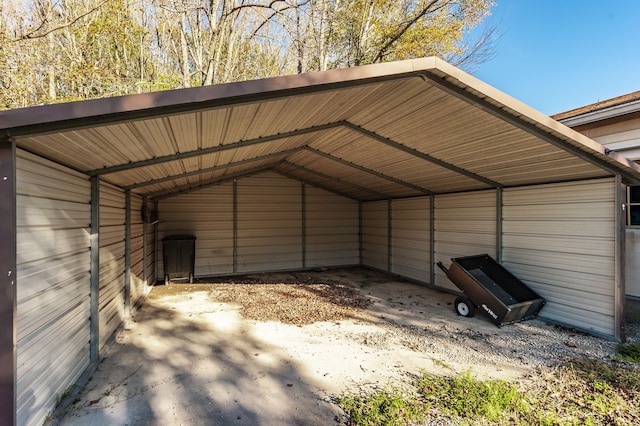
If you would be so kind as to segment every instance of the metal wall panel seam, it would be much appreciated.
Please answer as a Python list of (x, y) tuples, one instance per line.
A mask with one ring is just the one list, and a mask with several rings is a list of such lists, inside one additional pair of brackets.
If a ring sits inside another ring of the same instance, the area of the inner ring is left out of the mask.
[(125, 271), (124, 294), (125, 292), (124, 301), (124, 317), (127, 321), (130, 317), (131, 312), (130, 308), (131, 290), (131, 192), (128, 188), (125, 192)]
[(154, 232), (153, 239), (153, 262), (154, 278), (154, 282), (157, 281), (159, 275), (158, 272), (158, 255), (159, 221), (159, 205), (158, 201), (154, 201), (154, 210), (157, 214), (157, 218), (154, 223), (154, 227), (153, 232)]
[(615, 337), (622, 342), (626, 342), (625, 319), (625, 306), (626, 284), (625, 280), (626, 276), (625, 270), (626, 248), (626, 215), (625, 208), (627, 189), (626, 185), (623, 183), (621, 175), (616, 175), (615, 182), (615, 208), (614, 212), (615, 218), (615, 252), (614, 256), (615, 262), (615, 269), (614, 273), (615, 281)]
[(501, 264), (502, 263), (503, 241), (503, 188), (499, 187), (500, 188), (496, 188), (496, 254), (497, 262)]
[(238, 269), (238, 183), (236, 178), (233, 181), (233, 273), (237, 273)]
[(17, 329), (16, 325), (17, 299), (17, 290), (16, 271), (17, 267), (16, 218), (16, 149), (14, 140), (0, 140), (0, 212), (3, 219), (0, 224), (0, 238), (3, 243), (0, 247), (0, 291), (3, 296), (0, 300), (0, 320), (3, 325), (10, 325), (10, 327), (3, 327), (0, 331), (0, 370), (4, 378), (11, 378), (11, 380), (3, 380), (0, 386), (0, 409), (7, 424), (16, 424), (17, 392)]
[[(146, 260), (147, 258), (147, 248), (148, 244), (147, 239), (147, 218), (143, 216), (143, 238), (142, 242), (143, 246), (142, 248), (143, 252), (143, 286), (144, 292), (145, 294), (148, 287), (147, 264)], [(147, 198), (145, 195), (143, 198), (143, 206), (142, 211), (147, 212)]]
[(435, 286), (435, 268), (436, 264), (435, 241), (435, 195), (431, 195), (430, 198), (429, 220), (430, 222), (430, 257), (431, 261), (430, 272), (430, 284)]
[(301, 187), (301, 207), (302, 211), (301, 212), (302, 216), (301, 220), (302, 224), (302, 254), (301, 252), (302, 260), (302, 267), (305, 268), (306, 266), (306, 239), (307, 235), (306, 222), (306, 187), (304, 183), (300, 183)]
[(358, 203), (358, 234), (359, 256), (359, 264), (363, 266), (363, 206), (364, 202), (360, 201)]
[(393, 268), (393, 258), (392, 235), (392, 199), (388, 199), (387, 202), (387, 249), (388, 263), (387, 268), (388, 272), (392, 272)]
[(90, 363), (96, 363), (99, 358), (99, 319), (98, 315), (99, 305), (99, 282), (100, 266), (99, 243), (99, 204), (100, 180), (97, 175), (91, 178), (91, 260), (90, 293)]

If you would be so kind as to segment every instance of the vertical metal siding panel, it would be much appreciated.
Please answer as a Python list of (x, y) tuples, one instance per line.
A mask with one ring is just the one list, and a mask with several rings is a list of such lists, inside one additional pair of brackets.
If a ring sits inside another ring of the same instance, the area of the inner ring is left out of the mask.
[(373, 202), (363, 203), (362, 238), (363, 249), (362, 258), (363, 265), (385, 270), (388, 268), (388, 201), (377, 201)]
[(99, 286), (99, 349), (101, 350), (118, 328), (124, 319), (124, 285), (125, 263), (125, 191), (101, 181), (100, 186), (100, 263)]
[(504, 190), (504, 264), (517, 276), (546, 298), (548, 303), (539, 316), (606, 336), (615, 336), (615, 183), (613, 179), (596, 180), (509, 189)]
[(141, 213), (143, 202), (142, 197), (136, 194), (131, 194), (131, 285), (130, 289), (131, 297), (131, 307), (135, 310), (150, 288), (145, 287), (145, 279), (143, 276), (143, 225)]
[(238, 252), (237, 261), (238, 272), (248, 272), (302, 268), (302, 230), (301, 187), (299, 182), (273, 173), (264, 173), (259, 175), (238, 180), (237, 190), (238, 194), (237, 204), (238, 212), (237, 248)]
[(359, 263), (358, 213), (358, 203), (354, 201), (311, 186), (306, 185), (306, 267), (321, 267), (355, 265)]
[(17, 214), (20, 219), (18, 224), (17, 249), (17, 424), (42, 424), (47, 415), (55, 406), (57, 397), (67, 388), (76, 381), (89, 364), (89, 297), (90, 241), (89, 237), (90, 213), (90, 185), (88, 177), (31, 154), (17, 150)]
[(392, 201), (392, 272), (410, 278), (426, 283), (430, 282), (431, 267), (430, 226), (430, 201), (429, 197), (416, 198)]
[[(496, 254), (496, 194), (495, 190), (442, 195), (435, 196), (435, 238), (436, 262), (440, 261), (447, 266), (451, 263), (451, 258), (486, 253), (495, 258)], [(435, 285), (440, 287), (460, 291), (457, 287), (451, 282), (441, 270), (436, 268)]]
[(180, 195), (160, 201), (159, 206), (159, 213), (161, 220), (159, 227), (158, 256), (158, 268), (160, 280), (164, 277), (163, 264), (162, 238), (168, 235), (179, 234), (192, 234), (196, 236), (195, 276), (199, 277), (229, 274), (233, 272), (233, 183), (227, 183)]

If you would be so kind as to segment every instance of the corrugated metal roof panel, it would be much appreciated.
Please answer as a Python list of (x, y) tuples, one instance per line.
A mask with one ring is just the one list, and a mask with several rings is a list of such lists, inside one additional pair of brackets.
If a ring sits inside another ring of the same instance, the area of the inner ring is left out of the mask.
[[(358, 184), (379, 195), (399, 197), (428, 192), (445, 193), (607, 176), (621, 172), (629, 181), (640, 181), (640, 167), (605, 151), (604, 147), (434, 57), (417, 60), (176, 91), (133, 96), (115, 101), (107, 99), (82, 103), (83, 108), (55, 105), (0, 114), (0, 132), (15, 133), (18, 146), (82, 171), (101, 174), (106, 181), (124, 187), (158, 179), (176, 179), (172, 182), (135, 187), (138, 194), (152, 194), (160, 188), (176, 188), (221, 175), (208, 169), (298, 147), (309, 147), (340, 160), (322, 159), (306, 150), (267, 163), (272, 168), (282, 160), (308, 167), (314, 171), (297, 171), (318, 186), (328, 180), (325, 176), (348, 180), (357, 185), (339, 184), (347, 196), (364, 201), (372, 198)], [(364, 178), (365, 168), (378, 173)], [(225, 174), (242, 170), (232, 166)], [(344, 162), (356, 164), (351, 171)], [(267, 164), (260, 160), (251, 166)]]

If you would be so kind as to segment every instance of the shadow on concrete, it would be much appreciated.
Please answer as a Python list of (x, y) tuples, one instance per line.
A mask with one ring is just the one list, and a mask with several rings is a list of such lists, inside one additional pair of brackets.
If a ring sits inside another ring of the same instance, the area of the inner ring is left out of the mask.
[(154, 296), (155, 288), (147, 301), (134, 316), (133, 322), (121, 332), (110, 352), (63, 418), (58, 420), (59, 425), (102, 425), (127, 424), (162, 425), (173, 424), (196, 425), (287, 425), (332, 424), (341, 411), (306, 384), (297, 360), (278, 357), (277, 352), (263, 341), (255, 337), (245, 323), (225, 315), (218, 315), (215, 303), (210, 305), (208, 312), (195, 309), (188, 302), (208, 297), (195, 291), (186, 295), (171, 297)]

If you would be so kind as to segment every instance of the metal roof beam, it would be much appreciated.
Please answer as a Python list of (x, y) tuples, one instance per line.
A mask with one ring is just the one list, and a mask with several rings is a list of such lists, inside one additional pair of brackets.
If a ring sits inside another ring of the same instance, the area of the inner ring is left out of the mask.
[(208, 148), (169, 155), (146, 160), (137, 161), (119, 165), (107, 167), (85, 172), (90, 176), (95, 176), (118, 172), (168, 162), (209, 154), (270, 142), (276, 140), (297, 136), (342, 126), (346, 123), (343, 121), (339, 121), (321, 125), (265, 136)]
[(136, 183), (122, 188), (125, 189), (135, 189), (147, 186), (166, 182), (179, 179), (220, 170), (237, 166), (267, 159), (284, 155), (288, 155), (300, 151), (304, 149), (304, 147), (297, 147), (260, 156), (225, 164), (209, 167), (210, 168), (201, 169), (177, 175), (173, 175), (162, 178)]
[(267, 166), (261, 166), (235, 173), (229, 174), (216, 178), (198, 182), (197, 184), (186, 184), (165, 190), (147, 194), (148, 198), (157, 201), (177, 195), (190, 192), (211, 186), (224, 183), (234, 179), (244, 177), (265, 171), (270, 169), (272, 165)]
[(356, 169), (383, 179), (415, 190), (423, 194), (432, 195), (432, 191), (410, 183), (379, 172), (349, 161), (307, 146), (304, 149), (318, 155), (339, 163)]
[(410, 154), (416, 157), (427, 161), (470, 178), (486, 184), (492, 187), (499, 188), (503, 186), (502, 184), (449, 163), (431, 156), (425, 153), (401, 144), (395, 141), (380, 135), (374, 132), (349, 122), (341, 122), (346, 127), (387, 145)]
[(368, 192), (374, 194), (381, 199), (389, 199), (393, 197), (379, 192), (359, 185), (336, 177), (332, 177), (320, 172), (300, 166), (294, 163), (289, 162), (285, 160), (281, 164), (286, 164), (309, 173), (317, 176), (324, 179), (346, 185), (356, 188), (360, 191)]

